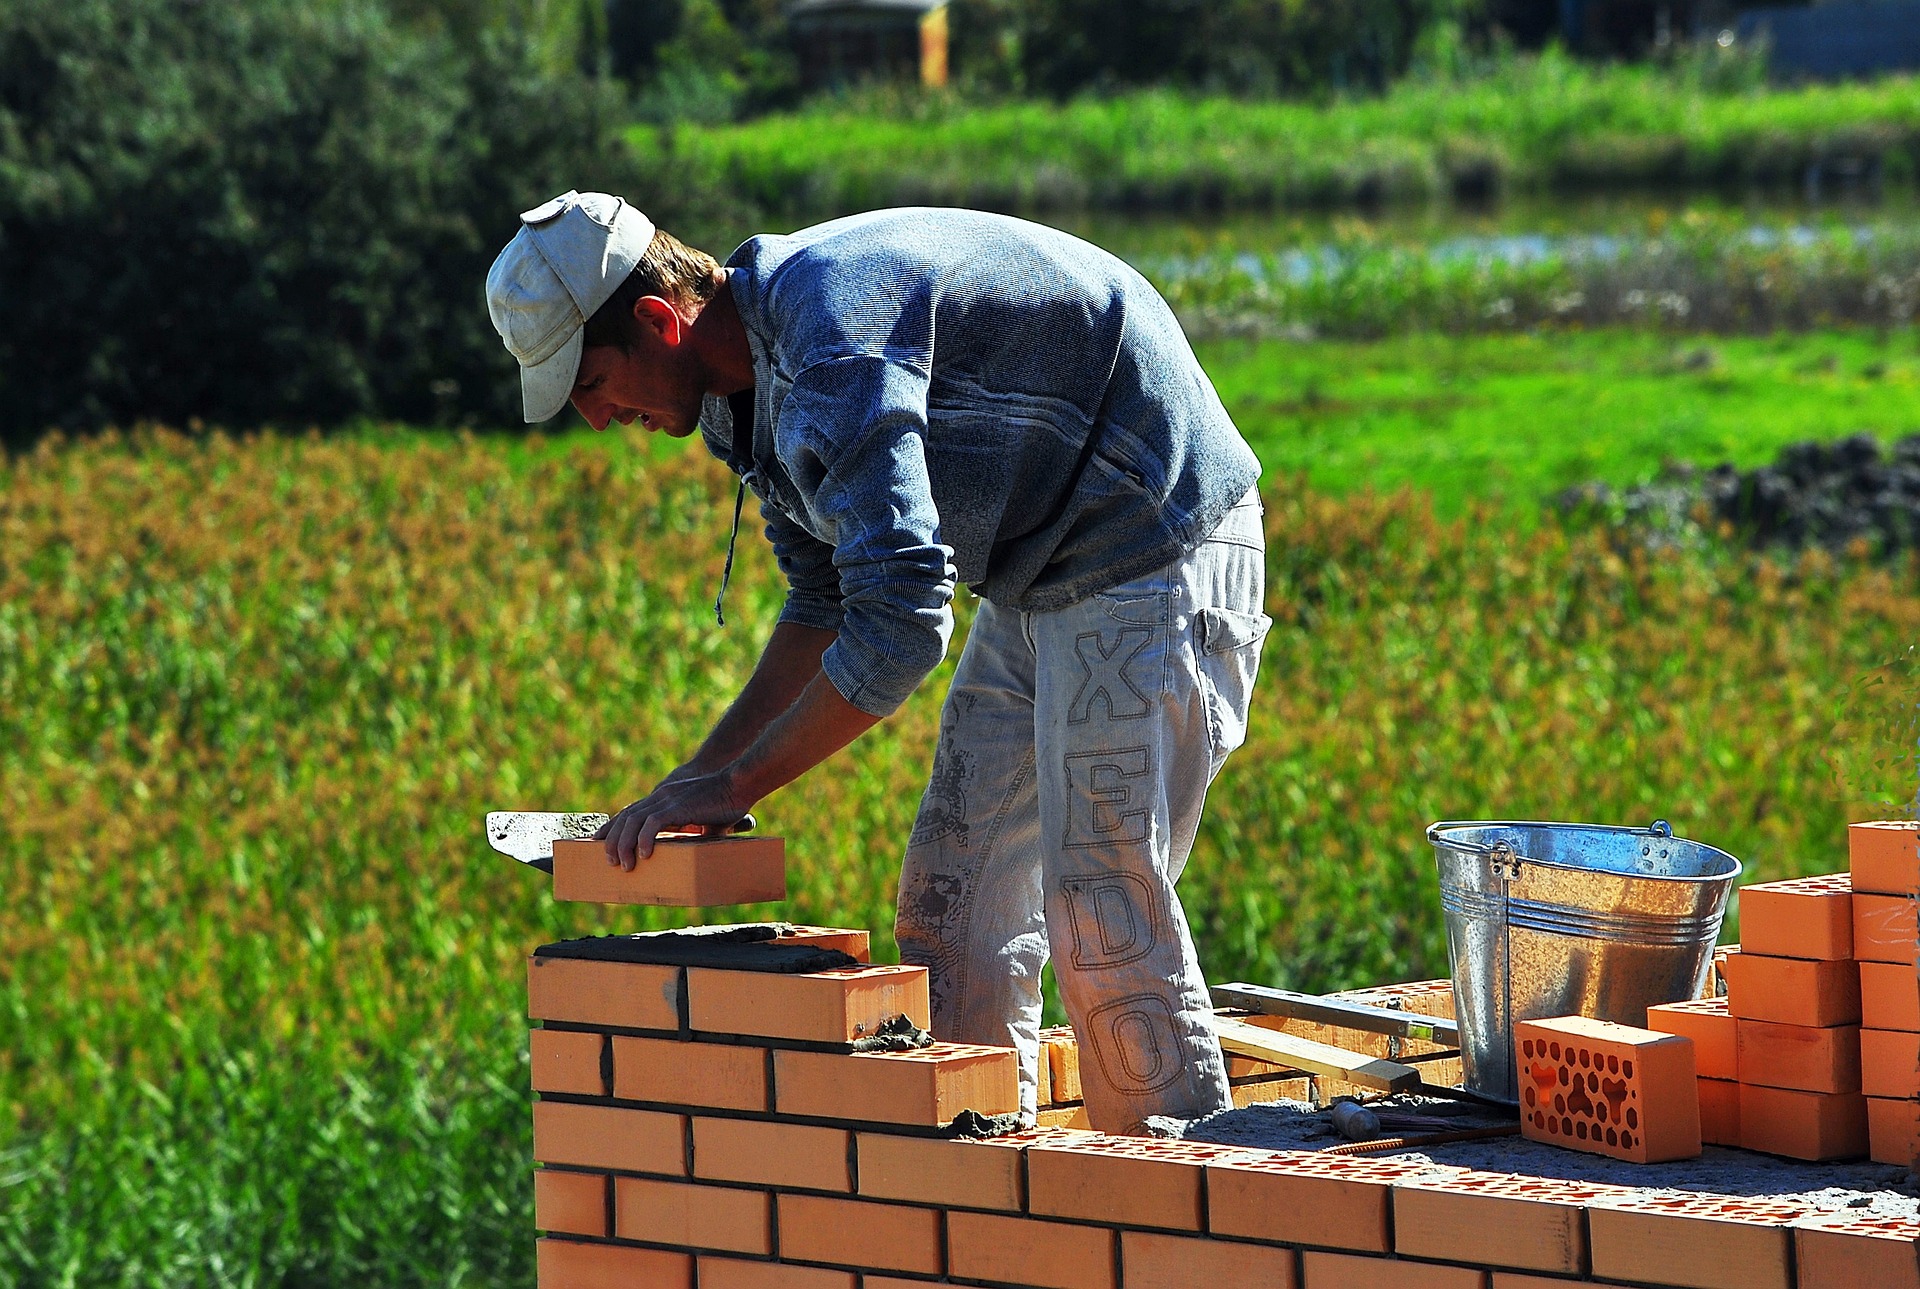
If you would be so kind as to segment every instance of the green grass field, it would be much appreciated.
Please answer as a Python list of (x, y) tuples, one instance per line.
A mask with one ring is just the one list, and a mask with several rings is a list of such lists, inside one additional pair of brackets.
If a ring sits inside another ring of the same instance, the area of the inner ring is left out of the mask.
[[(0, 1284), (31, 1286), (525, 1285), (532, 1257), (523, 962), (530, 947), (568, 935), (666, 925), (668, 914), (554, 905), (536, 876), (485, 849), (479, 825), (486, 808), (616, 807), (674, 764), (723, 706), (754, 656), (781, 594), (766, 551), (744, 540), (724, 632), (710, 618), (733, 494), (723, 469), (696, 453), (658, 453), (631, 435), (473, 438), (383, 430), (334, 438), (142, 435), (43, 448), (8, 461), (0, 495), (0, 1125)], [(1631, 480), (1686, 443), (1756, 459), (1770, 442), (1896, 421), (1912, 400), (1913, 339), (1840, 334), (1713, 344), (1719, 366), (1693, 370), (1665, 339), (1603, 335), (1208, 346), (1202, 352), (1268, 462), (1271, 634), (1250, 739), (1217, 784), (1183, 892), (1209, 974), (1319, 989), (1442, 972), (1444, 945), (1423, 828), (1434, 818), (1516, 816), (1644, 822), (1656, 816), (1749, 860), (1756, 879), (1842, 866), (1845, 821), (1909, 798), (1920, 569), (1694, 551), (1654, 557), (1536, 519), (1539, 494), (1577, 475)], [(941, 688), (938, 676), (891, 722), (757, 812), (790, 842), (792, 899), (782, 908), (713, 911), (872, 927), (886, 956), (895, 869), (929, 755)]]

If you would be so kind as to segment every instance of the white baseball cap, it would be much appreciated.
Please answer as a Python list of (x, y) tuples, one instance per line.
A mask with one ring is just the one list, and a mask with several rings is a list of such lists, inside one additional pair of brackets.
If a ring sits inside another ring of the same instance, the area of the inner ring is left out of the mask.
[(548, 420), (566, 407), (583, 355), (583, 325), (626, 279), (646, 251), (656, 231), (651, 219), (619, 197), (599, 192), (580, 193), (571, 190), (521, 215), (522, 227), (495, 260), (486, 280), (486, 295), (491, 321), (521, 368), (524, 418), (529, 424)]

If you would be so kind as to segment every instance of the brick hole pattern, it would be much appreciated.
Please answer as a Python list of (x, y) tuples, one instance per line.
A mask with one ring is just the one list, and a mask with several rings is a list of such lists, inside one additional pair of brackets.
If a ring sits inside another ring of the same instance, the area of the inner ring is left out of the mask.
[(1637, 1145), (1641, 1114), (1632, 1058), (1600, 1053), (1573, 1041), (1526, 1038), (1521, 1045), (1524, 1065), (1523, 1108), (1537, 1131), (1576, 1141), (1629, 1151)]

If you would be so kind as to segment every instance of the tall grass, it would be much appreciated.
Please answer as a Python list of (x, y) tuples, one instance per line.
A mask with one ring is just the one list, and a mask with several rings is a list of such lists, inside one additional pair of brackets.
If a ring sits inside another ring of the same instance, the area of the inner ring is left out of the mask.
[(1482, 197), (1499, 191), (1691, 184), (1802, 184), (1811, 170), (1911, 180), (1920, 161), (1920, 81), (1910, 77), (1790, 89), (1724, 88), (1713, 78), (1647, 65), (1588, 65), (1553, 53), (1516, 60), (1475, 79), (1411, 76), (1382, 96), (1315, 103), (1235, 100), (1153, 92), (1107, 98), (974, 104), (954, 99), (902, 99), (889, 114), (874, 100), (845, 101), (732, 126), (635, 127), (630, 138), (652, 172), (670, 177), (658, 200), (669, 209), (697, 193), (723, 193), (769, 217), (806, 218), (896, 204), (953, 204), (1026, 213), (1084, 208), (1197, 209), (1341, 205), (1452, 193)]
[[(731, 696), (780, 597), (770, 560), (748, 541), (723, 631), (705, 608), (723, 556), (731, 491), (720, 467), (695, 456), (655, 463), (630, 440), (580, 438), (521, 450), (474, 438), (231, 438), (156, 433), (48, 446), (9, 462), (0, 492), (0, 1179), (0, 1282), (25, 1286), (526, 1284), (531, 1231), (522, 962), (529, 947), (563, 935), (664, 925), (677, 915), (553, 904), (539, 877), (483, 847), (484, 809), (612, 807), (670, 767)], [(1657, 816), (1748, 859), (1756, 877), (1839, 867), (1845, 821), (1867, 794), (1905, 799), (1898, 754), (1838, 785), (1832, 756), (1889, 703), (1859, 678), (1881, 674), (1920, 629), (1920, 572), (1808, 560), (1786, 565), (1729, 557), (1621, 557), (1598, 537), (1548, 526), (1520, 534), (1485, 509), (1445, 522), (1415, 493), (1330, 498), (1269, 478), (1272, 634), (1250, 741), (1218, 782), (1184, 891), (1209, 973), (1319, 989), (1442, 971), (1443, 945), (1423, 827), (1435, 817), (1538, 816), (1642, 822)], [(747, 913), (873, 927), (886, 955), (895, 870), (935, 731), (937, 682), (841, 760), (760, 807), (770, 829), (789, 837), (791, 900)]]

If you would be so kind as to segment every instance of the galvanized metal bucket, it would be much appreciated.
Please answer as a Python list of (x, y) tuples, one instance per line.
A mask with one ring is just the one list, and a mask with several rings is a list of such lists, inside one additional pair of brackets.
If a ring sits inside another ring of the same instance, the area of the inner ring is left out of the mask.
[(1664, 819), (1644, 828), (1548, 822), (1436, 822), (1426, 831), (1437, 858), (1467, 1091), (1513, 1103), (1519, 1096), (1511, 1032), (1515, 1021), (1573, 1014), (1644, 1027), (1649, 1006), (1694, 998), (1702, 994), (1729, 895), (1742, 869), (1739, 860), (1713, 847), (1676, 837)]

